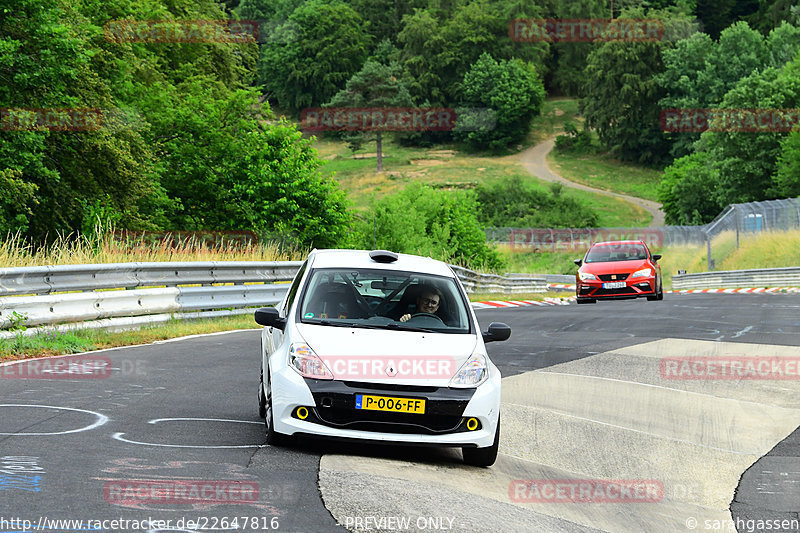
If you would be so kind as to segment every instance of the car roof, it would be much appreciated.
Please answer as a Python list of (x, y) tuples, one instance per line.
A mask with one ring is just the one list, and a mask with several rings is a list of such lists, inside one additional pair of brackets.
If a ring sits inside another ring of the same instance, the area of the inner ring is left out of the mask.
[(365, 268), (408, 271), (431, 274), (449, 277), (455, 277), (451, 269), (446, 263), (427, 257), (398, 253), (396, 261), (388, 262), (380, 262), (373, 260), (370, 256), (370, 251), (361, 250), (327, 249), (325, 250), (313, 250), (309, 255), (309, 265), (313, 268)]

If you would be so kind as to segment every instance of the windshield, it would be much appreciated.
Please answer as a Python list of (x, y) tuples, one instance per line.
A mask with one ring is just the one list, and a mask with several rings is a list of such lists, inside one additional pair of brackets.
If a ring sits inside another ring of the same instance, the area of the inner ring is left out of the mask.
[(623, 245), (605, 245), (592, 247), (587, 254), (584, 263), (600, 262), (609, 262), (647, 259), (647, 253), (644, 245), (632, 244), (627, 244)]
[(339, 326), (453, 333), (471, 333), (466, 300), (462, 295), (454, 279), (417, 273), (362, 269), (316, 269), (312, 273), (298, 308), (299, 318), (303, 323), (321, 324), (327, 326)]

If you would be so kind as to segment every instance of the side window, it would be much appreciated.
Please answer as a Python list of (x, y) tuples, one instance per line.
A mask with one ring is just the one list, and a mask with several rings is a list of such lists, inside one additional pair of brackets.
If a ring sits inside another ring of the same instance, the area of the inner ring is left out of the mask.
[(306, 269), (308, 261), (306, 260), (301, 266), (294, 279), (288, 293), (287, 297), (281, 310), (281, 316), (287, 316), (289, 309), (290, 309), (297, 294), (301, 280), (302, 279)]

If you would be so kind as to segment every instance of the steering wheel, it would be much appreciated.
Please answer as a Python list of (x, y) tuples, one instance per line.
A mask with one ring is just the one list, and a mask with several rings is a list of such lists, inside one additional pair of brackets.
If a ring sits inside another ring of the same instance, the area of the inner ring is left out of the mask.
[(417, 313), (412, 315), (411, 317), (412, 319), (418, 317), (426, 317), (433, 318), (443, 323), (445, 323), (443, 321), (438, 315), (430, 313), (426, 313), (422, 312), (423, 313)]

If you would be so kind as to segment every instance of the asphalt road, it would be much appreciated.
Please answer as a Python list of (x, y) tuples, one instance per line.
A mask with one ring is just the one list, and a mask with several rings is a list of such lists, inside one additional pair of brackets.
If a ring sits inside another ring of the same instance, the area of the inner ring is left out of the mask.
[[(418, 458), (432, 465), (458, 462), (459, 451), (388, 447), (377, 450), (360, 445), (304, 440), (289, 448), (263, 446), (262, 425), (257, 416), (256, 395), (259, 365), (259, 332), (245, 331), (93, 353), (91, 366), (79, 365), (80, 378), (55, 367), (43, 375), (43, 367), (4, 367), (0, 385), (0, 533), (26, 531), (70, 532), (103, 529), (107, 531), (243, 531), (322, 532), (342, 530), (321, 499), (318, 482), (321, 455), (340, 454), (353, 457)], [(487, 345), (504, 378), (659, 339), (675, 339), (800, 346), (800, 295), (666, 295), (664, 302), (622, 301), (590, 305), (479, 310), (478, 319), (485, 328), (491, 321), (507, 322), (514, 330), (510, 341)], [(781, 516), (797, 516), (798, 494), (800, 463), (797, 430), (775, 452), (784, 468), (760, 468), (761, 461), (776, 461), (766, 457), (750, 467), (731, 509), (734, 517), (766, 517), (778, 511), (771, 502), (779, 501)], [(764, 495), (763, 487), (779, 483), (774, 497)], [(84, 521), (68, 525), (51, 522), (65, 519)], [(485, 530), (477, 523), (473, 531)]]

